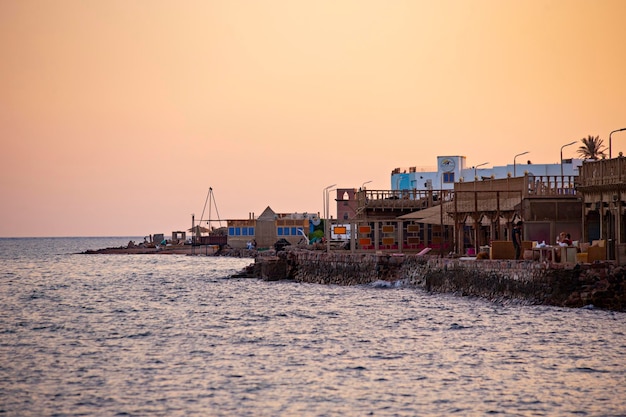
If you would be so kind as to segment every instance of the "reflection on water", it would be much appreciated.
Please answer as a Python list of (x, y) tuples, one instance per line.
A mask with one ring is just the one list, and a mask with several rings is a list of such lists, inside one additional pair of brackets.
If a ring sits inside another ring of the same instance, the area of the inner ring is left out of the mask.
[(494, 304), (475, 299), (426, 294), (409, 288), (342, 287), (224, 278), (253, 261), (246, 259), (176, 256), (72, 255), (83, 250), (126, 244), (127, 239), (115, 244), (77, 239), (61, 239), (52, 246), (26, 239), (16, 242), (0, 238), (0, 415), (186, 415), (241, 416), (404, 415), (408, 416), (475, 415), (626, 415), (626, 314), (594, 310)]

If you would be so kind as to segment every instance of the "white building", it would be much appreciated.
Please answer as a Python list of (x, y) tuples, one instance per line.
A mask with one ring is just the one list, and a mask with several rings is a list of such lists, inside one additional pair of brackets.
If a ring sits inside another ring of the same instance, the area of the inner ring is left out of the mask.
[(454, 189), (454, 182), (468, 182), (490, 178), (499, 179), (510, 177), (521, 177), (527, 174), (539, 177), (560, 177), (561, 175), (565, 177), (578, 176), (578, 172), (583, 160), (577, 159), (563, 159), (562, 164), (533, 164), (529, 161), (501, 166), (486, 167), (486, 163), (475, 166), (467, 166), (466, 156), (437, 156), (437, 171), (423, 171), (413, 167), (407, 169), (395, 168), (391, 174), (391, 190), (425, 190)]

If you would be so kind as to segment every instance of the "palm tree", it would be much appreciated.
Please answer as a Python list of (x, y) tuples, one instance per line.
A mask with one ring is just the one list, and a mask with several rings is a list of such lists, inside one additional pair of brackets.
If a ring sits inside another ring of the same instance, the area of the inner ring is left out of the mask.
[(599, 136), (594, 137), (590, 135), (586, 138), (581, 139), (583, 146), (579, 146), (578, 153), (583, 159), (599, 159), (600, 157), (604, 158), (606, 156), (605, 152), (606, 148), (603, 144), (603, 140), (599, 138)]

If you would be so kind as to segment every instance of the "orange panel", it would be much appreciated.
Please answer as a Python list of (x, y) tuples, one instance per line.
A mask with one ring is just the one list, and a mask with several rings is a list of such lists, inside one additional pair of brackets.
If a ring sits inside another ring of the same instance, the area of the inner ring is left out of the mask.
[(369, 226), (359, 226), (358, 232), (362, 234), (367, 234), (371, 233), (371, 227)]
[(367, 238), (362, 238), (360, 239), (359, 240), (359, 245), (366, 246), (371, 245), (371, 239)]

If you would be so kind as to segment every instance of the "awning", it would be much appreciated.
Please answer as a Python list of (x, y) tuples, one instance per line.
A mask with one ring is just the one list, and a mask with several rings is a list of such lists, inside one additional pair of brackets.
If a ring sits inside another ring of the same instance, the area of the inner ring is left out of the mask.
[(199, 234), (204, 233), (209, 233), (210, 231), (210, 229), (202, 226), (197, 225), (187, 230), (188, 232), (192, 232), (199, 235)]
[(442, 219), (444, 225), (454, 225), (454, 220), (446, 213), (450, 206), (453, 210), (455, 208), (449, 203), (445, 203), (443, 209), (443, 220), (442, 217), (442, 206), (436, 206), (420, 210), (404, 215), (397, 217), (401, 220), (413, 220), (418, 223), (429, 224), (442, 224)]
[[(495, 199), (478, 199), (475, 204), (473, 199), (458, 200), (455, 207), (455, 202), (445, 202), (443, 205), (443, 225), (454, 225), (454, 221), (451, 215), (455, 213), (460, 214), (470, 215), (474, 214), (477, 205), (479, 215), (499, 212), (503, 214), (515, 212), (516, 208), (520, 203), (520, 198), (506, 198), (500, 199), (499, 206)], [(441, 213), (442, 207), (438, 205), (397, 217), (401, 220), (413, 220), (419, 223), (428, 224), (441, 224)]]

